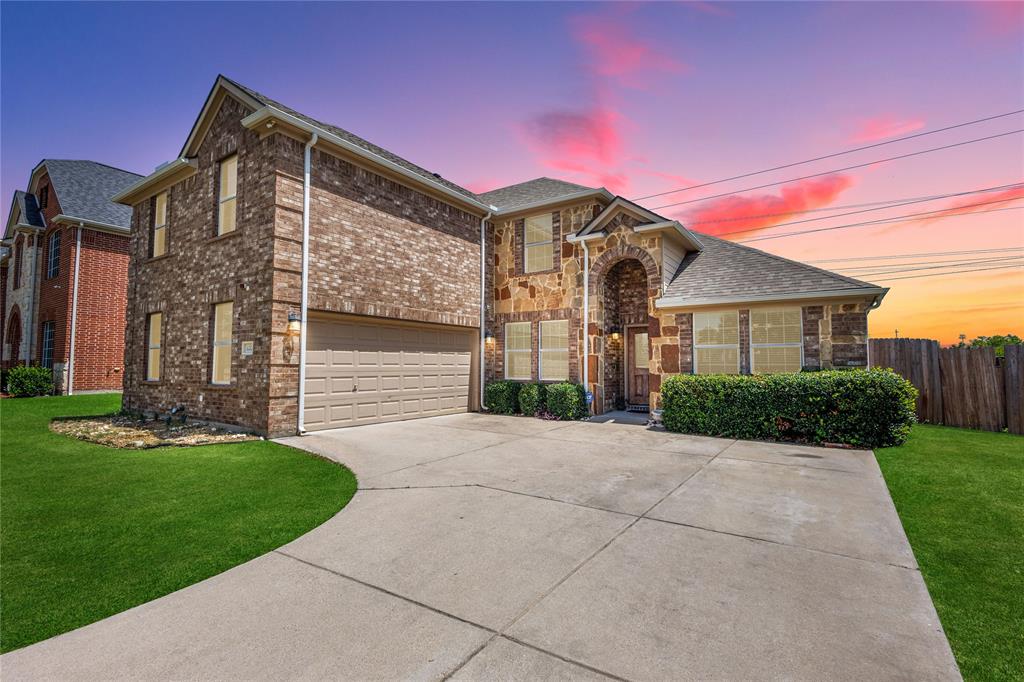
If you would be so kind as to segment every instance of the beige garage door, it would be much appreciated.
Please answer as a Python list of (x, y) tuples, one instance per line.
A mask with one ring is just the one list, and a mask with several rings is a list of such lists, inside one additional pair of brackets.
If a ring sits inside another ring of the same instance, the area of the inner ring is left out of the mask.
[(476, 332), (460, 328), (344, 319), (311, 319), (309, 327), (304, 419), (306, 431), (463, 412), (468, 411)]

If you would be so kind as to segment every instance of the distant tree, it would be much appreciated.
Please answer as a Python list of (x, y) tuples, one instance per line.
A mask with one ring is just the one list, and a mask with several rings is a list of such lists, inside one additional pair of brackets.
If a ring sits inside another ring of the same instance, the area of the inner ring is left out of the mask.
[(1004, 357), (1004, 347), (1007, 345), (1021, 345), (1024, 341), (1020, 337), (1014, 334), (1007, 334), (1003, 335), (979, 336), (966, 343), (964, 334), (960, 336), (960, 342), (955, 346), (960, 348), (969, 347), (993, 347), (998, 357)]

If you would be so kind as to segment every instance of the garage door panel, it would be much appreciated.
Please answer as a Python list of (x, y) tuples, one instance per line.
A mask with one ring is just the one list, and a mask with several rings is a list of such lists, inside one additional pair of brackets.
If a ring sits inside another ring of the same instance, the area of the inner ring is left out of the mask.
[(311, 323), (308, 343), (305, 423), (307, 431), (468, 411), (470, 376), (475, 335), (473, 331), (368, 322), (315, 320)]

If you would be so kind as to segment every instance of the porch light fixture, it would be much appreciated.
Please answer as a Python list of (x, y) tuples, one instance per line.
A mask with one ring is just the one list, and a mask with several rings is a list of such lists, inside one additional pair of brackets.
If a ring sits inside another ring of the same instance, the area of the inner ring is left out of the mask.
[(484, 332), (484, 339), (486, 343), (490, 344), (494, 342), (495, 338), (493, 333), (489, 330)]
[(301, 319), (299, 313), (292, 311), (290, 311), (288, 315), (288, 323), (286, 333), (287, 336), (292, 337), (299, 336), (301, 332)]
[(609, 330), (610, 331), (610, 335), (613, 340), (619, 340), (621, 332), (621, 327), (618, 325), (612, 325)]

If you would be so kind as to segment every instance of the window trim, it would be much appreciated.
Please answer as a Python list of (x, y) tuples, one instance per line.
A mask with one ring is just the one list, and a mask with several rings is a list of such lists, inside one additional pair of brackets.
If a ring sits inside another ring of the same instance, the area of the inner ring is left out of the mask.
[[(524, 274), (533, 274), (547, 272), (556, 269), (557, 265), (555, 261), (554, 245), (555, 241), (554, 224), (554, 213), (541, 213), (524, 217), (523, 222), (523, 270)], [(528, 222), (532, 219), (540, 218), (546, 216), (550, 223), (549, 237), (546, 241), (532, 242), (527, 242), (528, 226)], [(547, 246), (551, 253), (551, 265), (546, 268), (535, 270), (529, 270), (529, 263), (528, 254), (530, 247)]]
[[(51, 232), (47, 240), (46, 278), (51, 279), (59, 276), (60, 272), (61, 231), (59, 229)], [(54, 242), (56, 239), (56, 251), (54, 248)]]
[[(533, 352), (532, 343), (533, 323), (529, 321), (520, 321), (518, 322), (505, 322), (503, 327), (504, 341), (504, 358), (503, 375), (506, 380), (523, 381), (527, 381), (532, 380), (532, 368)], [(530, 347), (526, 349), (515, 349), (510, 351), (508, 341), (510, 337), (508, 332), (510, 326), (521, 326), (525, 325), (529, 331)], [(525, 354), (529, 357), (531, 364), (531, 368), (526, 376), (510, 376), (509, 353), (516, 353)]]
[[(571, 330), (568, 318), (557, 318), (559, 319), (541, 320), (538, 326), (538, 380), (555, 382), (564, 381), (569, 381), (569, 364), (570, 344)], [(543, 360), (545, 352), (561, 351), (564, 349), (558, 348), (553, 348), (545, 349), (543, 344), (544, 332), (544, 325), (550, 323), (561, 323), (564, 322), (566, 327), (566, 331), (564, 352), (566, 353), (566, 369), (564, 377), (549, 378), (544, 376), (543, 369), (544, 364)]]
[[(169, 216), (169, 191), (166, 190), (157, 194), (153, 200), (153, 208), (150, 232), (149, 255), (150, 258), (157, 258), (168, 254), (168, 249), (167, 240)], [(163, 231), (163, 249), (161, 253), (156, 253), (157, 233)], [(163, 224), (158, 223), (160, 197), (164, 197), (164, 207)]]
[[(48, 320), (43, 322), (40, 337), (40, 362), (41, 366), (52, 370), (54, 364), (55, 342), (55, 320)], [(47, 331), (49, 331), (49, 343), (47, 343)], [(47, 350), (50, 354), (47, 360)]]
[[(799, 367), (795, 372), (761, 372), (762, 374), (777, 373), (793, 373), (801, 371), (804, 365), (803, 322), (803, 306), (784, 306), (778, 307), (751, 309), (748, 315), (748, 327), (750, 355), (750, 374), (758, 374), (755, 365), (755, 348), (776, 348), (799, 347), (800, 354)], [(795, 310), (799, 312), (799, 341), (784, 343), (755, 343), (753, 335), (754, 328), (753, 317), (754, 312), (782, 311)]]
[[(217, 164), (217, 215), (215, 236), (219, 237), (237, 231), (237, 210), (238, 204), (237, 200), (238, 192), (238, 164), (239, 156), (236, 151), (223, 157)], [(235, 180), (235, 192), (230, 196), (222, 196), (223, 184), (223, 173), (224, 163), (234, 158)], [(234, 216), (234, 223), (230, 230), (224, 230), (221, 225), (222, 215), (221, 208), (227, 201), (233, 201), (235, 209)]]
[[(162, 376), (162, 348), (163, 328), (162, 311), (156, 311), (146, 315), (146, 352), (145, 381), (150, 382), (157, 382), (161, 380)], [(160, 332), (160, 341), (154, 345), (152, 340), (153, 336), (153, 319), (159, 315), (158, 328)], [(155, 378), (152, 372), (153, 366), (151, 361), (153, 349), (157, 351), (157, 372)]]
[[(699, 374), (698, 363), (698, 349), (728, 349), (735, 348), (737, 352), (736, 375), (740, 374), (742, 363), (739, 324), (739, 309), (734, 310), (697, 312), (693, 313), (692, 332), (693, 358), (693, 374)], [(706, 314), (721, 314), (726, 312), (735, 314), (737, 322), (737, 339), (735, 344), (697, 344), (697, 325), (696, 321), (697, 315)]]
[[(216, 381), (217, 371), (217, 355), (216, 351), (218, 347), (226, 346), (230, 349), (232, 343), (233, 331), (234, 311), (233, 300), (228, 301), (223, 301), (213, 304), (213, 309), (211, 319), (211, 323), (212, 327), (211, 331), (210, 352), (211, 357), (210, 366), (210, 384), (217, 386), (228, 386), (232, 384), (233, 380), (233, 355), (229, 350), (228, 357), (228, 377), (227, 381)], [(227, 339), (217, 340), (217, 320), (218, 310), (225, 305), (230, 305), (231, 329)]]

